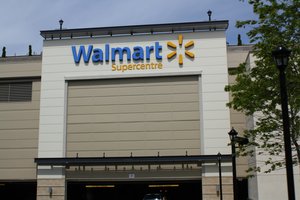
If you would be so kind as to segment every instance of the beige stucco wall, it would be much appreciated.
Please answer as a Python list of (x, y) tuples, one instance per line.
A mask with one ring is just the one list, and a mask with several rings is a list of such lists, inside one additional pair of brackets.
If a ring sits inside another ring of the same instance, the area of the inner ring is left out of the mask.
[[(227, 49), (227, 54), (228, 70), (231, 70), (238, 67), (239, 65), (240, 64), (246, 62), (246, 60), (252, 47), (251, 45), (247, 46), (228, 46)], [(231, 108), (230, 111), (230, 117), (231, 127), (232, 127), (238, 132), (240, 136), (243, 136), (243, 132), (248, 129), (247, 128), (247, 122), (245, 114), (241, 112), (239, 112)], [(248, 166), (248, 157), (238, 157), (237, 160), (237, 177), (246, 177), (247, 175), (246, 171), (249, 167)], [(233, 84), (235, 81), (236, 76), (234, 75), (228, 75), (229, 84)], [(232, 100), (232, 98), (230, 95), (230, 100)]]
[(14, 57), (0, 58), (0, 79), (7, 78), (15, 78), (34, 77), (39, 77), (41, 76), (42, 62), (42, 57), (40, 56), (18, 56)]
[(40, 78), (39, 78), (41, 71), (41, 56), (37, 56), (33, 57), (18, 57), (0, 58), (0, 82), (8, 82), (16, 80), (20, 81), (24, 80), (28, 81), (32, 81), (32, 100), (23, 102), (0, 102), (0, 180), (9, 180), (36, 179), (36, 167), (34, 162), (34, 158), (37, 157), (38, 141), (39, 112), (40, 100)]

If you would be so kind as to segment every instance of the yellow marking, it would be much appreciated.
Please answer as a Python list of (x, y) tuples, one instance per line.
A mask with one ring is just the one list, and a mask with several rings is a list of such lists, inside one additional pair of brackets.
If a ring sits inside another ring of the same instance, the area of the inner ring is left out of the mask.
[(114, 185), (87, 185), (84, 187), (89, 188), (113, 188), (116, 186)]
[(187, 48), (194, 45), (194, 41), (189, 41), (189, 42), (185, 44), (185, 48)]
[(188, 57), (193, 58), (195, 57), (194, 53), (190, 52), (186, 50), (185, 53)]
[(181, 53), (179, 56), (179, 64), (182, 65), (183, 63), (183, 57)]
[(174, 43), (170, 42), (167, 42), (167, 44), (168, 46), (173, 48), (177, 48), (177, 47)]
[(149, 188), (153, 188), (162, 187), (179, 187), (179, 185), (177, 184), (168, 184), (164, 185), (148, 185)]
[(179, 34), (181, 35), (178, 35), (178, 40), (180, 47), (182, 45), (183, 41), (183, 35)]
[(176, 52), (174, 51), (172, 52), (167, 55), (168, 59), (169, 59), (175, 56), (176, 54)]

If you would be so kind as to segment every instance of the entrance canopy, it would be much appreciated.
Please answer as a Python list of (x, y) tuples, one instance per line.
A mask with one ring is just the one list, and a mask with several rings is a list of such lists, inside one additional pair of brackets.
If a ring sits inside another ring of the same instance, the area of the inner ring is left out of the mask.
[(156, 165), (163, 164), (194, 164), (211, 163), (215, 163), (219, 161), (224, 162), (231, 162), (231, 158), (232, 158), (230, 154), (226, 154), (224, 155), (202, 155), (180, 156), (155, 156), (133, 157), (73, 157), (51, 158), (35, 158), (35, 162), (40, 166), (42, 165), (61, 166), (95, 166), (116, 165), (153, 165), (158, 164)]

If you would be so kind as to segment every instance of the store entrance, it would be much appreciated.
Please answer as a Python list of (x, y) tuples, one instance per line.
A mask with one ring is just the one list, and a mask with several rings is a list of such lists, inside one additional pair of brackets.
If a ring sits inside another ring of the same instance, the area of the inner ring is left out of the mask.
[(37, 183), (35, 182), (20, 182), (14, 181), (16, 182), (0, 182), (0, 199), (3, 200), (34, 200), (36, 199), (37, 187)]
[(142, 200), (146, 194), (160, 194), (166, 200), (182, 200), (186, 199), (193, 200), (198, 200), (202, 199), (202, 192), (201, 181), (181, 181), (173, 182), (159, 181), (157, 182), (114, 182), (110, 183), (106, 182), (68, 182), (67, 189), (67, 200), (96, 200), (100, 199), (107, 200)]

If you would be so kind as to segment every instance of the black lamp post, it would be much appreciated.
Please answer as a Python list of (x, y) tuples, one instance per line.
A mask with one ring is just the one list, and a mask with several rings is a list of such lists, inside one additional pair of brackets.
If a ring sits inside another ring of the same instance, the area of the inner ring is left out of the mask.
[(233, 192), (234, 200), (238, 200), (237, 182), (236, 165), (236, 151), (235, 146), (237, 142), (240, 145), (244, 145), (250, 142), (249, 141), (247, 138), (240, 137), (236, 135), (238, 135), (238, 133), (233, 127), (230, 132), (228, 134), (230, 138), (231, 142), (232, 160), (232, 168), (233, 188)]
[(280, 88), (281, 100), (282, 113), (283, 125), (283, 130), (284, 138), (285, 150), (286, 172), (287, 177), (288, 197), (289, 200), (295, 200), (294, 180), (293, 173), (293, 169), (292, 154), (291, 145), (290, 126), (289, 122), (288, 105), (288, 98), (287, 94), (286, 83), (285, 70), (288, 64), (289, 55), (292, 52), (284, 47), (280, 46), (277, 49), (272, 52), (272, 55), (276, 63), (276, 65), (279, 71)]
[(212, 11), (210, 9), (207, 13), (209, 17), (209, 21), (211, 21), (211, 19)]
[(220, 194), (219, 194), (220, 196), (220, 200), (223, 200), (223, 193), (222, 178), (222, 165), (221, 167), (222, 160), (221, 162), (222, 156), (220, 152), (216, 155), (218, 155), (218, 159), (219, 175), (219, 188)]
[(231, 141), (232, 160), (232, 166), (233, 186), (233, 190), (234, 200), (237, 200), (237, 190), (236, 192), (237, 187), (236, 170), (236, 156), (235, 141), (235, 137), (239, 134), (235, 131), (236, 130), (232, 128), (230, 132), (228, 133)]
[(59, 21), (60, 26), (60, 30), (62, 30), (62, 26), (64, 21), (61, 19)]

